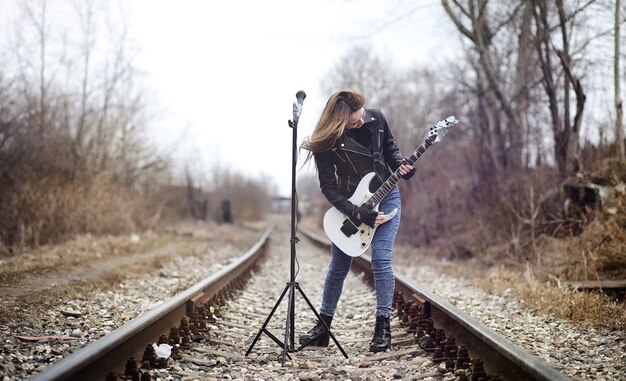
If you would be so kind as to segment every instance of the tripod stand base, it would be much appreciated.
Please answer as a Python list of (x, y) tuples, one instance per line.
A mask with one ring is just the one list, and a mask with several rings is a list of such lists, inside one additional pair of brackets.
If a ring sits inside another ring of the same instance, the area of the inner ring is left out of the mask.
[[(299, 347), (295, 349), (294, 342), (294, 332), (295, 328), (294, 319), (294, 313), (295, 291), (297, 289), (319, 321), (326, 325), (297, 282), (288, 282), (285, 288), (248, 349), (246, 353), (246, 357), (250, 354), (254, 346), (263, 332), (278, 345), (284, 349), (281, 358), (281, 365), (284, 365), (286, 358), (290, 358), (288, 354), (299, 351), (311, 344), (314, 340)], [(267, 326), (273, 315), (282, 301), (288, 290), (289, 292), (289, 300), (287, 316), (287, 322), (284, 334), (284, 341), (281, 341), (269, 331), (267, 330)], [(328, 326), (326, 326), (330, 337), (337, 346), (346, 359), (348, 356), (330, 330)]]

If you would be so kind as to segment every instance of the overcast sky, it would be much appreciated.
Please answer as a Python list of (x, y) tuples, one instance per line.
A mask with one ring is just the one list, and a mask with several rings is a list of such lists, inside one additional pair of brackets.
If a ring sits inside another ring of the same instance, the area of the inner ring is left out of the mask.
[(147, 75), (146, 80), (163, 110), (158, 122), (158, 141), (162, 144), (177, 144), (176, 156), (182, 160), (191, 160), (198, 170), (209, 170), (218, 163), (254, 177), (264, 174), (274, 179), (282, 195), (291, 194), (291, 154), (292, 132), (287, 123), (292, 117), (292, 106), (297, 90), (304, 90), (307, 95), (298, 127), (298, 141), (310, 134), (329, 95), (321, 92), (320, 81), (348, 48), (356, 44), (370, 44), (374, 51), (390, 55), (401, 65), (427, 61), (430, 57), (454, 50), (458, 43), (458, 37), (443, 12), (439, 1), (362, 0), (358, 1), (326, 0), (306, 1), (284, 0), (240, 0), (218, 1), (188, 0), (132, 0), (131, 34), (140, 48), (136, 63)]

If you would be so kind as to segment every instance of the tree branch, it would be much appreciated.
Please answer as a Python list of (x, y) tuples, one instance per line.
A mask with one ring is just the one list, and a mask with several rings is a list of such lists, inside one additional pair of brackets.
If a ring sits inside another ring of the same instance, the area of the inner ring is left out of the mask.
[[(451, 8), (447, 0), (442, 0), (442, 5), (444, 9), (460, 32), (467, 37), (473, 42), (476, 43), (476, 35), (465, 26), (463, 24)], [(460, 6), (456, 0), (453, 0), (456, 5), (461, 9), (463, 13), (469, 16), (468, 12)]]

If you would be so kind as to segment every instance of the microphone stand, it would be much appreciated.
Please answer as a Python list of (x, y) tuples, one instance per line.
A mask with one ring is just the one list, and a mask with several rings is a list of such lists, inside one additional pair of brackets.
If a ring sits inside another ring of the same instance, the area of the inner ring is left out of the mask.
[[(325, 325), (330, 336), (346, 359), (348, 356), (305, 294), (299, 285), (295, 280), (296, 244), (299, 240), (296, 235), (296, 203), (297, 205), (296, 180), (297, 148), (297, 125), (302, 109), (302, 103), (306, 95), (303, 91), (299, 91), (296, 95), (297, 100), (293, 105), (293, 121), (288, 121), (289, 126), (292, 130), (292, 178), (291, 201), (291, 234), (290, 243), (291, 247), (290, 264), (290, 279), (276, 303), (245, 354), (247, 357), (263, 332), (283, 349), (281, 360), (281, 365), (284, 366), (285, 360), (289, 356), (288, 353), (296, 352), (304, 348), (317, 339), (315, 338), (295, 349), (295, 290), (299, 291), (311, 310), (320, 322)], [(284, 334), (284, 341), (282, 342), (268, 330), (266, 328), (268, 324), (284, 297), (289, 290), (288, 298), (287, 319)]]

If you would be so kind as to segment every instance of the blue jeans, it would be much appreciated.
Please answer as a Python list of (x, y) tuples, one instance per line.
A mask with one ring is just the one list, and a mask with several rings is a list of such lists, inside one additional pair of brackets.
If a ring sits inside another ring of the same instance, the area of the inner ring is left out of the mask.
[[(392, 301), (394, 290), (394, 275), (391, 262), (392, 250), (400, 220), (400, 194), (396, 185), (380, 203), (379, 210), (387, 214), (397, 208), (397, 213), (392, 219), (377, 227), (371, 245), (371, 258), (377, 304), (376, 309), (376, 314), (388, 317), (392, 314)], [(323, 290), (321, 313), (328, 316), (333, 316), (342, 292), (344, 281), (350, 269), (353, 257), (344, 253), (332, 243), (331, 248), (331, 259)]]

